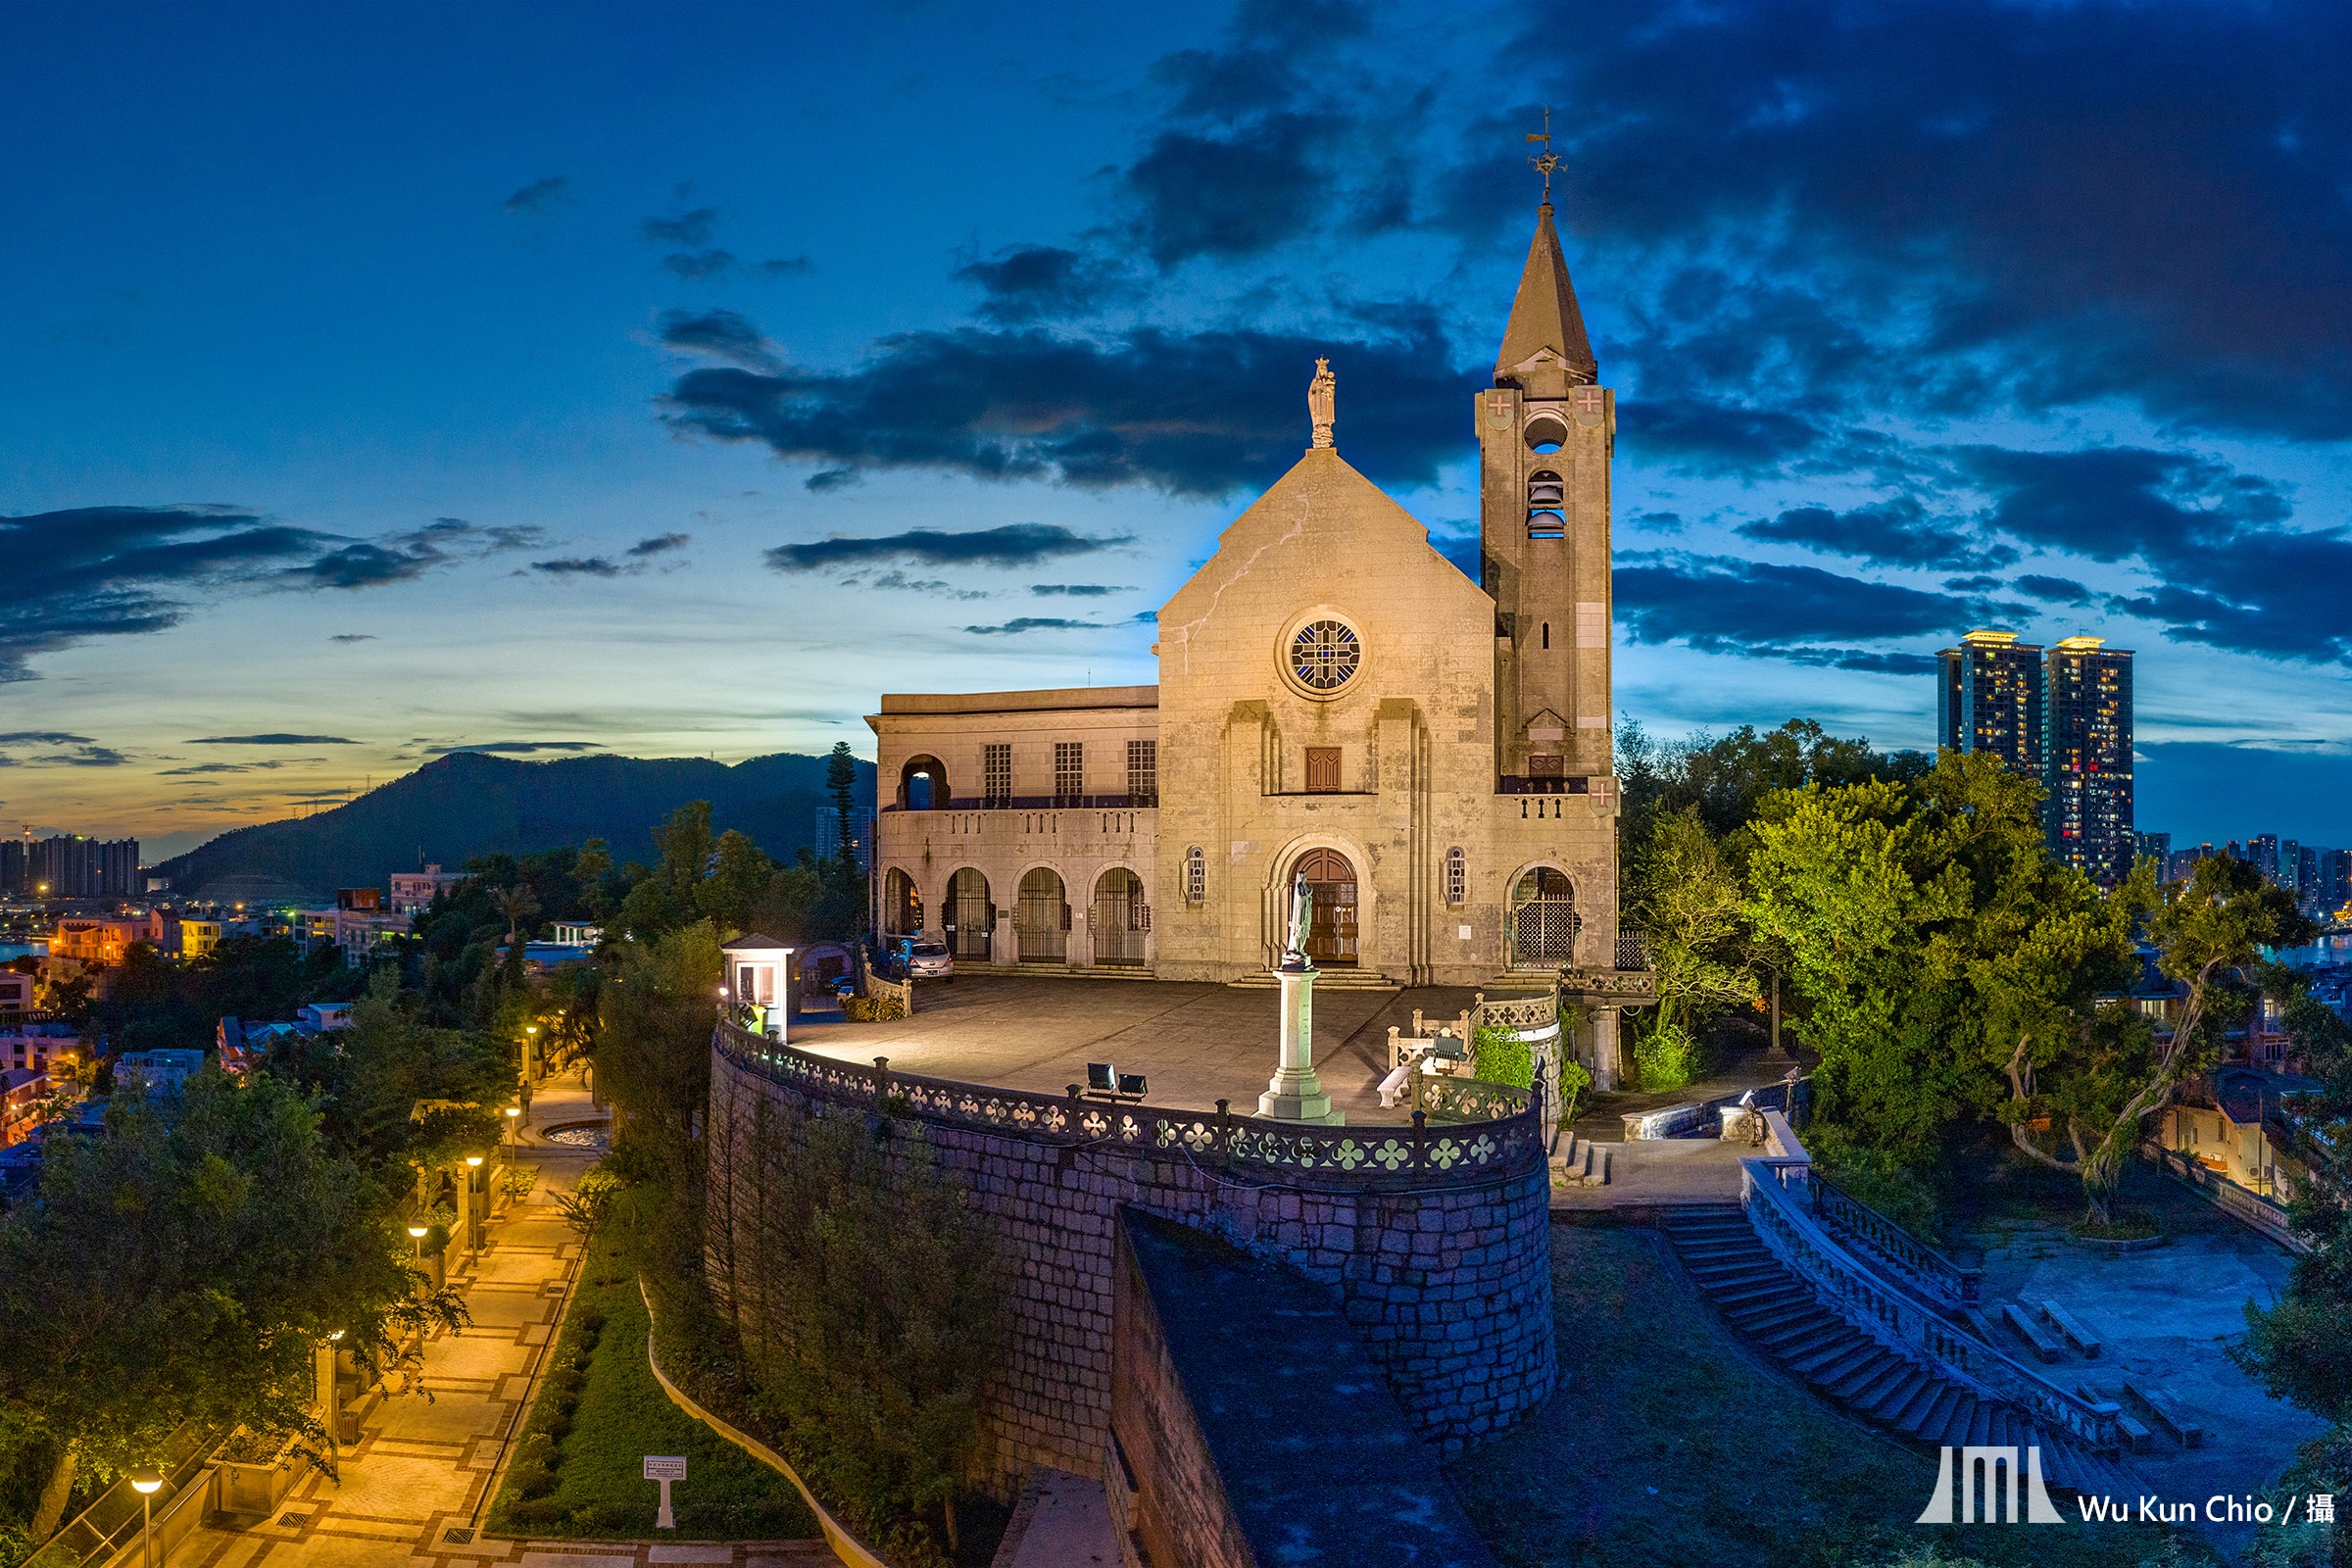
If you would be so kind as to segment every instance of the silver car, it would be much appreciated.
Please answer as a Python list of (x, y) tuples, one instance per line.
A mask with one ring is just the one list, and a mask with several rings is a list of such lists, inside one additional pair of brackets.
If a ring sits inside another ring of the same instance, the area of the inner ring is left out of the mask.
[(950, 951), (943, 943), (927, 940), (902, 939), (895, 947), (895, 956), (905, 977), (908, 979), (932, 979), (952, 981), (954, 977), (954, 959)]

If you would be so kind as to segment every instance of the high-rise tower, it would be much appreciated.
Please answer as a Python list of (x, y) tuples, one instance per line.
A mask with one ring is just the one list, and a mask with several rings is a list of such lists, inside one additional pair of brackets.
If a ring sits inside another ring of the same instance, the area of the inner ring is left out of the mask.
[(1612, 772), (1610, 636), (1610, 468), (1614, 432), (1613, 393), (1602, 387), (1547, 201), (1540, 207), (1536, 230), (1495, 364), (1493, 388), (1476, 394), (1476, 422), (1481, 448), (1481, 583), (1496, 603), (1494, 667), (1496, 773), (1545, 790), (1547, 781), (1606, 777)]
[(2114, 887), (2129, 874), (2134, 858), (2132, 651), (2104, 648), (2102, 638), (2078, 636), (2060, 639), (2046, 654), (2044, 689), (2045, 736), (2042, 750), (2046, 837), (2054, 857), (2084, 871), (2102, 886)]
[(1990, 752), (1999, 756), (2011, 770), (2038, 778), (2041, 774), (2044, 718), (2040, 646), (2020, 643), (2014, 632), (1980, 630), (1965, 634), (1960, 647), (1939, 652), (1939, 745), (1963, 753)]

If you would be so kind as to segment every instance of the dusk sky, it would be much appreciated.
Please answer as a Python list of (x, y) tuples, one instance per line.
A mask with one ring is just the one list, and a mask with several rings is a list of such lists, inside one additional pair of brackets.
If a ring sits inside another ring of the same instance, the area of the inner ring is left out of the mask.
[(1539, 200), (1524, 136), (1552, 105), (1563, 240), (1621, 424), (1615, 480), (1618, 711), (1666, 736), (1806, 715), (1886, 747), (1933, 745), (1932, 652), (1973, 626), (2098, 635), (2137, 651), (2140, 826), (2218, 841), (2265, 831), (2352, 845), (2352, 10), (2339, 5), (1785, 3), (1658, 6), (7, 5), (0, 24), (0, 821), (148, 840), (151, 859), (456, 751), (740, 758), (855, 745), (879, 692), (1151, 682), (1151, 614), (1306, 442), (1304, 391), (1319, 353), (1339, 375), (1338, 448), (1466, 562), (1474, 556), (1472, 392), (1487, 381)]

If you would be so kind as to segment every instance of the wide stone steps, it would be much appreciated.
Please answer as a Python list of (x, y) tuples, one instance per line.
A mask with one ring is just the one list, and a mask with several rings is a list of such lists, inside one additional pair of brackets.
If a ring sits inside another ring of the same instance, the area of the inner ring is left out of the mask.
[(1550, 1161), (1554, 1185), (1589, 1186), (1606, 1185), (1609, 1181), (1611, 1156), (1609, 1148), (1582, 1138), (1570, 1131)]
[(1825, 1305), (1758, 1238), (1738, 1204), (1685, 1206), (1666, 1213), (1662, 1224), (1692, 1281), (1736, 1332), (1825, 1398), (1884, 1430), (1929, 1446), (2039, 1446), (2045, 1481), (2052, 1491), (2123, 1494), (2136, 1484), (2121, 1467), (2003, 1402), (1986, 1398), (1931, 1362), (1900, 1354)]

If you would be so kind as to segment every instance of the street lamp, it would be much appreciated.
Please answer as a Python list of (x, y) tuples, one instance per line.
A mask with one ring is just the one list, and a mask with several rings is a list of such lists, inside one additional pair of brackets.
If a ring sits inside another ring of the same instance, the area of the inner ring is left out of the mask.
[(511, 1156), (514, 1148), (514, 1140), (521, 1112), (518, 1106), (504, 1107), (504, 1112), (507, 1148)]
[(428, 1233), (430, 1227), (422, 1225), (412, 1225), (406, 1228), (408, 1233), (413, 1239), (416, 1246), (416, 1259), (417, 1267), (421, 1270), (421, 1242)]
[(133, 1472), (130, 1478), (132, 1487), (142, 1495), (142, 1529), (143, 1558), (146, 1568), (154, 1568), (154, 1549), (152, 1526), (152, 1496), (162, 1488), (164, 1477), (152, 1468), (144, 1468)]
[(469, 1252), (478, 1257), (484, 1243), (483, 1202), (485, 1195), (482, 1190), (481, 1171), (485, 1156), (478, 1154), (469, 1154), (464, 1158), (468, 1171), (466, 1214), (467, 1218)]

